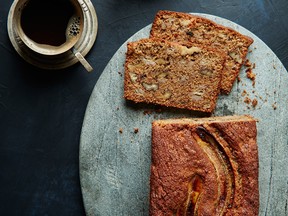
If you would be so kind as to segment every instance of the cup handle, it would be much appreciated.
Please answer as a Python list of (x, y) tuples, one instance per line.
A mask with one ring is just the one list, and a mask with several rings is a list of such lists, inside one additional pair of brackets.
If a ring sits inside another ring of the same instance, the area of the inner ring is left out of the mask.
[(90, 72), (94, 69), (92, 67), (88, 62), (82, 55), (80, 52), (75, 49), (73, 49), (73, 52), (75, 56), (84, 67), (88, 72)]

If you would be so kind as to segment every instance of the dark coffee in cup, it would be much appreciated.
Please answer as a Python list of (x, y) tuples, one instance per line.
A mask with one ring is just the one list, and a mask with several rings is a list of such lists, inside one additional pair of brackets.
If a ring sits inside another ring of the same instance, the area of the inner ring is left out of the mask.
[(84, 27), (84, 10), (86, 6), (85, 2), (82, 0), (16, 0), (13, 4), (13, 11), (10, 13), (15, 33), (18, 42), (25, 52), (33, 52), (40, 58), (44, 59), (50, 56), (68, 55), (72, 52), (79, 62), (85, 67), (87, 71), (93, 71), (91, 66), (77, 49), (77, 42), (86, 35), (82, 35)]
[(29, 38), (37, 43), (41, 44), (45, 44), (55, 46), (59, 46), (66, 42), (66, 29), (70, 18), (76, 13), (74, 8), (70, 0), (49, 0), (45, 1), (39, 0), (30, 0), (27, 4), (23, 9), (21, 17), (21, 25), (24, 32)]

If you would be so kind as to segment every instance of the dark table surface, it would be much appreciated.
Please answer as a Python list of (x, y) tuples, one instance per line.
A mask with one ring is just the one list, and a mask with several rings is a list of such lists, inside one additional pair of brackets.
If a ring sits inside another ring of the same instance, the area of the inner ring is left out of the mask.
[(91, 93), (95, 84), (109, 60), (117, 50), (131, 35), (152, 22), (156, 12), (161, 9), (188, 12), (198, 12), (211, 14), (226, 18), (243, 26), (254, 33), (268, 45), (276, 54), (287, 69), (288, 65), (288, 0), (282, 0), (189, 0), (157, 0), (91, 0), (97, 12), (99, 26), (97, 40), (86, 58), (94, 68), (94, 72), (88, 74), (79, 63), (61, 71), (47, 71), (36, 68), (25, 62), (14, 49), (9, 40), (6, 24), (9, 10), (13, 0), (1, 0), (0, 7), (0, 215), (85, 215), (82, 199), (79, 177), (79, 145), (81, 129), (86, 107)]

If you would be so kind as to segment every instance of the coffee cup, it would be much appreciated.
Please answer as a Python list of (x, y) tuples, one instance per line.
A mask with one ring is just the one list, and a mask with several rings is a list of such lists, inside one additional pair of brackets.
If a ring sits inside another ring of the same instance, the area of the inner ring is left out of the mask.
[(82, 55), (75, 47), (75, 45), (79, 40), (83, 32), (84, 24), (84, 20), (83, 9), (78, 0), (48, 0), (44, 1), (34, 0), (18, 0), (14, 10), (14, 16), (12, 17), (16, 31), (21, 41), (27, 48), (43, 57), (60, 55), (68, 52), (72, 52), (78, 60), (85, 68), (89, 72), (93, 70), (91, 66)]

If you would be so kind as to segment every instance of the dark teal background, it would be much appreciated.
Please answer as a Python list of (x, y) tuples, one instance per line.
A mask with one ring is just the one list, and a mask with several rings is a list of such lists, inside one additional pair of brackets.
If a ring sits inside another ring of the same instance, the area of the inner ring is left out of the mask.
[(13, 0), (1, 0), (0, 5), (0, 215), (49, 215), (74, 216), (85, 215), (80, 189), (78, 160), (80, 134), (84, 115), (88, 100), (94, 86), (107, 63), (120, 46), (132, 35), (153, 21), (155, 13), (161, 9), (188, 12), (198, 12), (211, 14), (226, 18), (239, 24), (251, 31), (264, 41), (276, 54), (287, 69), (288, 65), (288, 0), (282, 0), (158, 0), (92, 0), (98, 16), (99, 28), (96, 43), (87, 56), (88, 60), (94, 68), (94, 73), (88, 74), (79, 63), (62, 71), (47, 71), (36, 68), (28, 64), (19, 56), (10, 43), (6, 27), (8, 12)]

